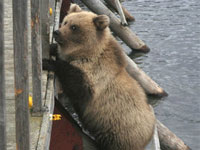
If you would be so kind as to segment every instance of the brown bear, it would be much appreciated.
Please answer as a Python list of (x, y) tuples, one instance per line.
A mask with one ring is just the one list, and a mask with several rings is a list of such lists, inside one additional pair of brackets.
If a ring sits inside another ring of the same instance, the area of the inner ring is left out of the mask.
[(147, 101), (145, 93), (137, 81), (130, 77), (125, 68), (126, 66), (123, 50), (111, 34), (109, 27), (109, 18), (105, 15), (98, 15), (91, 12), (83, 11), (81, 9), (78, 5), (72, 4), (67, 16), (65, 17), (59, 30), (54, 32), (54, 37), (58, 44), (58, 55), (59, 59), (55, 61), (51, 60), (44, 60), (44, 69), (54, 71), (62, 86), (64, 92), (69, 98), (82, 123), (84, 128), (88, 130), (95, 139), (100, 150), (144, 150), (151, 139), (154, 131), (155, 121), (155, 116)]

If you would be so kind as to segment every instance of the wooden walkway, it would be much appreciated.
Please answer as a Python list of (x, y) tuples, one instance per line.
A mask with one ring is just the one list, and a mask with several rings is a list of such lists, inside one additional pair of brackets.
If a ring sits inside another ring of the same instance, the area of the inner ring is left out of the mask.
[[(7, 146), (7, 150), (16, 150), (16, 137), (15, 118), (15, 106), (14, 83), (14, 62), (13, 58), (14, 54), (13, 45), (13, 19), (12, 4), (12, 0), (7, 0), (5, 1), (4, 2), (4, 23), (5, 57), (5, 70), (6, 102), (6, 122), (7, 122), (6, 126)], [(53, 83), (52, 79), (48, 81), (49, 83), (49, 87), (46, 87), (47, 83), (47, 72), (43, 72), (42, 79), (42, 89), (43, 99), (45, 95), (46, 90), (47, 92), (48, 90), (46, 99), (43, 100), (43, 106), (47, 107), (47, 111), (43, 114), (43, 117), (32, 117), (30, 113), (30, 142), (31, 150), (38, 150), (49, 149), (46, 147), (44, 146), (48, 146), (48, 142), (49, 142), (46, 136), (48, 135), (49, 136), (51, 132), (51, 122), (48, 116), (48, 115), (52, 113), (53, 109), (53, 100), (52, 102), (53, 96)], [(30, 1), (28, 0), (28, 45), (29, 51), (28, 55), (29, 65), (29, 88), (30, 94), (28, 95), (32, 95), (32, 88), (31, 65), (31, 36), (30, 15), (31, 17), (30, 10)], [(51, 89), (49, 90), (46, 89)]]

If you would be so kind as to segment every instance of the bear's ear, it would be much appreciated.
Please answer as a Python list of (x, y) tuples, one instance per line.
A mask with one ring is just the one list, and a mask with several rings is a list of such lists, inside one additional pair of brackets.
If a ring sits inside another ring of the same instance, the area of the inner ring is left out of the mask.
[(107, 27), (109, 26), (110, 22), (110, 20), (108, 16), (104, 15), (99, 15), (93, 19), (93, 21), (98, 30), (102, 31), (103, 30)]
[(69, 9), (67, 13), (68, 14), (75, 12), (81, 12), (83, 10), (76, 4), (71, 4)]

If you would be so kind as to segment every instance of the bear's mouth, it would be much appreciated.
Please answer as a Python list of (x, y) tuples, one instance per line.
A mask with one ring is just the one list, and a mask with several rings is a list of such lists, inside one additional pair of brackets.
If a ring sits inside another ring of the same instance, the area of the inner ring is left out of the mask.
[(55, 40), (57, 39), (54, 40), (60, 45), (63, 45), (63, 42), (59, 40)]
[(59, 45), (63, 45), (63, 41), (59, 38), (58, 37), (54, 37), (55, 40)]

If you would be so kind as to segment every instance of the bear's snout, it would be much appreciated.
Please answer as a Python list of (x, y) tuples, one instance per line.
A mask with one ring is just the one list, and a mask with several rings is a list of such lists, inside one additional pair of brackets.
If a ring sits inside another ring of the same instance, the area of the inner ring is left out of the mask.
[(61, 32), (58, 30), (57, 30), (53, 32), (53, 36), (55, 39), (55, 40), (58, 44), (62, 44), (62, 41), (60, 37), (61, 37)]
[(56, 38), (60, 36), (60, 31), (58, 30), (54, 31), (53, 34), (54, 38)]

